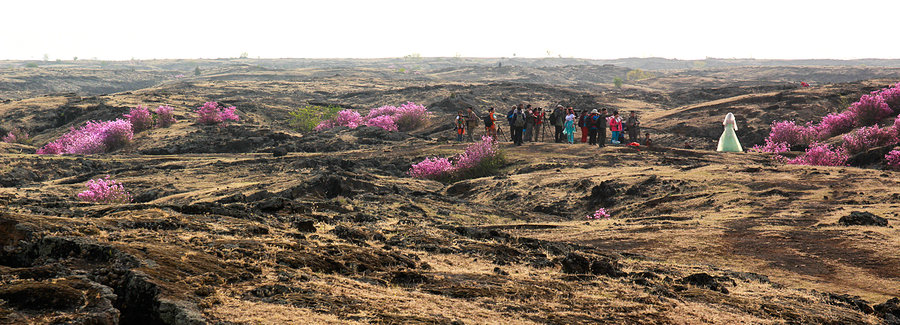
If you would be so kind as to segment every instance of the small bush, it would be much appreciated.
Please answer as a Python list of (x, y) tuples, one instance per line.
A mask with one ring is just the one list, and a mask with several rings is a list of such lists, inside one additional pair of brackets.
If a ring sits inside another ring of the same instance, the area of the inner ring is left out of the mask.
[(776, 153), (776, 154), (785, 152), (790, 151), (790, 147), (787, 143), (777, 142), (772, 141), (769, 137), (765, 141), (765, 145), (763, 146), (756, 145), (749, 150), (750, 152), (765, 153)]
[(843, 147), (848, 153), (853, 154), (865, 151), (872, 148), (895, 144), (897, 143), (897, 135), (893, 127), (885, 128), (881, 128), (877, 125), (869, 127), (863, 127), (851, 133), (844, 135), (842, 138), (844, 142)]
[(161, 128), (165, 128), (170, 126), (176, 122), (173, 111), (172, 107), (167, 105), (163, 105), (158, 107), (156, 111), (157, 120), (156, 123), (157, 127)]
[(328, 105), (329, 106), (308, 105), (307, 106), (294, 109), (289, 113), (291, 117), (289, 124), (292, 127), (302, 132), (306, 132), (313, 131), (321, 121), (326, 120), (333, 119), (335, 116), (342, 108), (338, 106)]
[(398, 107), (399, 111), (395, 116), (395, 121), (400, 131), (409, 131), (417, 129), (426, 125), (428, 122), (431, 116), (424, 105), (419, 105), (412, 102), (408, 102)]
[(786, 162), (789, 164), (823, 166), (846, 166), (849, 155), (841, 149), (835, 149), (827, 144), (821, 144), (816, 142), (816, 143), (811, 144), (804, 154)]
[(505, 162), (505, 158), (502, 153), (496, 148), (496, 144), (492, 138), (484, 135), (481, 142), (469, 145), (463, 153), (451, 159), (444, 158), (430, 157), (417, 164), (413, 164), (407, 174), (416, 178), (432, 179), (442, 181), (451, 181), (482, 177), (488, 176), (496, 174)]
[(127, 191), (121, 183), (111, 179), (107, 176), (103, 178), (89, 180), (86, 184), (87, 189), (77, 195), (82, 200), (87, 202), (104, 203), (128, 203), (132, 201), (132, 195)]
[(891, 88), (883, 89), (879, 94), (888, 106), (892, 109), (894, 113), (900, 113), (900, 82)]
[(131, 122), (134, 133), (139, 133), (143, 131), (148, 130), (153, 128), (153, 118), (149, 109), (140, 105), (135, 108), (131, 109), (129, 113), (122, 115), (126, 118)]
[(24, 66), (27, 68), (37, 68), (39, 67), (37, 63), (36, 63), (30, 62), (32, 63), (28, 63)]
[(320, 122), (314, 129), (318, 131), (339, 126), (345, 126), (350, 128), (354, 128), (361, 125), (381, 127), (390, 131), (410, 131), (425, 126), (428, 122), (431, 116), (426, 107), (412, 102), (408, 102), (398, 107), (387, 105), (372, 109), (364, 118), (357, 112), (353, 110), (345, 110), (338, 112), (337, 116), (333, 119)]
[(779, 122), (773, 122), (768, 139), (775, 143), (785, 143), (790, 146), (795, 145), (807, 145), (819, 139), (820, 130), (816, 127), (809, 124), (805, 126), (798, 125), (793, 121), (781, 121)]
[(112, 121), (90, 121), (80, 128), (77, 129), (73, 128), (68, 132), (57, 139), (38, 150), (36, 154), (96, 154), (108, 152), (118, 149), (128, 144), (133, 139), (133, 134), (132, 125), (130, 121), (119, 119)]
[(612, 216), (607, 212), (605, 208), (600, 208), (591, 215), (586, 216), (589, 219), (608, 219)]
[(887, 166), (892, 169), (896, 170), (900, 170), (900, 151), (896, 150), (892, 150), (886, 155), (885, 156)]
[(25, 131), (21, 129), (17, 128), (12, 131), (8, 132), (7, 136), (2, 137), (2, 141), (8, 143), (26, 143), (30, 138), (29, 134)]
[(848, 110), (841, 113), (833, 113), (829, 114), (823, 118), (820, 127), (824, 136), (834, 136), (848, 132), (853, 129), (857, 119), (856, 114)]
[(225, 107), (215, 102), (207, 102), (195, 110), (197, 114), (196, 123), (204, 125), (212, 125), (217, 124), (221, 126), (226, 125), (228, 120), (239, 121), (239, 116), (235, 113), (236, 109), (236, 106)]
[(851, 112), (857, 117), (857, 121), (856, 125), (862, 126), (866, 126), (874, 124), (883, 118), (890, 116), (893, 112), (882, 96), (876, 93), (868, 95), (863, 95), (860, 100), (852, 104), (847, 110)]
[(622, 78), (618, 77), (615, 77), (613, 80), (614, 85), (615, 87), (621, 89), (623, 85), (623, 81)]
[(371, 127), (379, 127), (386, 130), (391, 131), (398, 131), (398, 127), (395, 121), (393, 116), (386, 115), (382, 115), (377, 117), (366, 120), (365, 125)]

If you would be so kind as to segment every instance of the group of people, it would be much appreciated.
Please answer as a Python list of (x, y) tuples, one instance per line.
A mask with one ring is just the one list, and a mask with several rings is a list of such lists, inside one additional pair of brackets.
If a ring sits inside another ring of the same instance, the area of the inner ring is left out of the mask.
[[(608, 143), (615, 145), (626, 143), (625, 135), (627, 134), (629, 144), (651, 145), (650, 133), (645, 133), (645, 138), (640, 140), (640, 122), (635, 112), (631, 112), (629, 117), (623, 119), (616, 110), (609, 114), (606, 108), (594, 109), (589, 112), (585, 109), (578, 113), (572, 106), (566, 107), (560, 104), (552, 111), (530, 105), (518, 104), (505, 114), (508, 123), (512, 142), (516, 145), (521, 145), (525, 142), (534, 142), (541, 141), (542, 132), (549, 132), (551, 125), (554, 132), (554, 142), (574, 144), (576, 140), (575, 133), (581, 131), (581, 142), (602, 147)], [(484, 121), (486, 135), (497, 138), (498, 133), (497, 114), (492, 106), (484, 117), (480, 117), (470, 106), (466, 111), (459, 111), (456, 120), (457, 141), (463, 141), (464, 136), (468, 134), (468, 140), (473, 141), (473, 132), (477, 127), (479, 119)], [(607, 128), (611, 133), (610, 139), (607, 143)]]

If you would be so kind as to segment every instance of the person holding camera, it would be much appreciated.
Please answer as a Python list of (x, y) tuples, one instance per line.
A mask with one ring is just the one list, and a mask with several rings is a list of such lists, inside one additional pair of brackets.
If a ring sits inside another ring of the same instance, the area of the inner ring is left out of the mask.
[(497, 129), (495, 113), (495, 107), (489, 107), (488, 114), (484, 117), (485, 129), (485, 134), (493, 138), (496, 143), (497, 139)]
[(554, 127), (554, 142), (561, 143), (564, 135), (563, 133), (565, 113), (562, 105), (557, 105), (553, 111), (550, 116), (550, 122)]
[(523, 129), (526, 125), (526, 115), (522, 107), (522, 104), (514, 108), (507, 116), (507, 118), (510, 124), (510, 131), (513, 141), (517, 146), (521, 146), (523, 142)]
[(532, 142), (538, 142), (540, 138), (540, 135), (542, 131), (543, 123), (545, 116), (543, 109), (544, 108), (538, 107), (534, 109), (532, 114), (535, 121), (535, 125), (534, 130), (532, 133)]

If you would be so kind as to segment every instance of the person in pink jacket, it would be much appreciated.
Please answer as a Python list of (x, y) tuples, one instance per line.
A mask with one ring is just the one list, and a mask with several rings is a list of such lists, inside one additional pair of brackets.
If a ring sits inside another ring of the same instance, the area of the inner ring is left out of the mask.
[(610, 129), (612, 134), (611, 141), (612, 144), (620, 144), (619, 138), (621, 133), (623, 130), (623, 125), (622, 120), (619, 116), (619, 112), (614, 110), (613, 116), (609, 117), (608, 121)]

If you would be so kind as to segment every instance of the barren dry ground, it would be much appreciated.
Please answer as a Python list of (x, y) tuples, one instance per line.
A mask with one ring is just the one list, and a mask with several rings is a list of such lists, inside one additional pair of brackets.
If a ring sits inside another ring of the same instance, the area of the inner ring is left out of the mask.
[[(500, 73), (479, 81), (483, 68), (440, 69), (415, 77), (391, 77), (389, 69), (344, 69), (337, 75), (321, 69), (266, 71), (239, 69), (110, 94), (50, 94), (0, 102), (0, 127), (26, 126), (34, 136), (32, 145), (0, 145), (0, 323), (166, 324), (399, 323), (477, 324), (682, 323), (879, 323), (895, 321), (900, 293), (900, 235), (894, 227), (900, 222), (900, 175), (867, 161), (862, 167), (816, 167), (783, 165), (762, 154), (722, 154), (709, 150), (721, 131), (719, 117), (732, 110), (746, 127), (739, 132), (746, 147), (759, 142), (772, 118), (808, 120), (834, 109), (844, 100), (890, 83), (886, 78), (796, 90), (774, 76), (771, 82), (742, 79), (745, 69), (724, 77), (722, 72), (672, 73), (617, 89), (600, 79), (622, 72), (614, 67), (527, 68), (511, 79)], [(580, 107), (615, 107), (638, 110), (659, 144), (653, 148), (597, 147), (537, 142), (518, 147), (500, 143), (508, 162), (498, 175), (447, 184), (405, 176), (410, 164), (432, 155), (451, 156), (467, 146), (448, 141), (451, 130), (441, 119), (465, 104), (505, 107), (519, 101), (550, 104), (560, 101)], [(172, 127), (139, 133), (129, 147), (111, 154), (84, 156), (34, 156), (34, 149), (89, 119), (113, 119), (137, 104), (156, 105), (174, 104), (180, 121)], [(437, 114), (432, 126), (409, 133), (364, 128), (303, 134), (288, 129), (287, 109), (310, 101), (363, 109), (407, 100), (428, 104)], [(87, 180), (108, 174), (125, 184), (136, 196), (132, 204), (108, 205), (79, 202), (75, 196)], [(243, 121), (224, 127), (205, 127), (190, 123), (190, 110), (208, 99), (236, 105)], [(840, 225), (837, 220), (853, 211), (870, 212), (888, 219), (889, 227)], [(613, 214), (610, 220), (589, 220), (584, 216), (603, 206)], [(583, 83), (553, 82), (569, 73), (586, 76)], [(679, 148), (686, 140), (698, 149)], [(710, 84), (697, 78), (719, 78)], [(287, 156), (271, 154), (285, 148)]]

